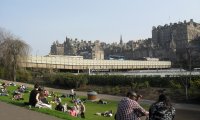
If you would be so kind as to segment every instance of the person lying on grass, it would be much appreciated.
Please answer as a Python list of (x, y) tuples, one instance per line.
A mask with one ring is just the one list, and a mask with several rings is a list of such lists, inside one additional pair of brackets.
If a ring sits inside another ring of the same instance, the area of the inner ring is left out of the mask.
[(108, 110), (110, 111), (100, 112), (95, 113), (95, 115), (103, 116), (108, 117), (112, 117), (113, 115), (113, 114), (112, 110)]

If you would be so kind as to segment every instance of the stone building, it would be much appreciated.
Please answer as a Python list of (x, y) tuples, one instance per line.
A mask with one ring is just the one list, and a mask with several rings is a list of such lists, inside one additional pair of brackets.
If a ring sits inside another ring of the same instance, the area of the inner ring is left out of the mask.
[(173, 23), (175, 24), (170, 23), (168, 26), (167, 24), (163, 26), (153, 27), (152, 32), (152, 40), (153, 44), (154, 54), (153, 56), (158, 57), (162, 59), (166, 59), (165, 58), (175, 61), (182, 59), (186, 59), (187, 57), (187, 50), (191, 48), (189, 47), (192, 47), (192, 41), (197, 38), (200, 37), (200, 24), (196, 23), (191, 19), (189, 22), (183, 21), (185, 22)]
[(51, 50), (50, 54), (55, 55), (64, 55), (64, 45), (59, 43), (58, 41), (57, 41), (52, 44), (54, 45), (51, 45)]
[(83, 56), (84, 59), (104, 59), (104, 50), (103, 50), (99, 41), (95, 41), (93, 44), (91, 41), (86, 42), (88, 41), (82, 41), (84, 40), (79, 41), (76, 39), (74, 39), (74, 40), (67, 37), (66, 38), (66, 39), (63, 44), (58, 43), (58, 41), (54, 42), (52, 46), (51, 45), (51, 50), (50, 54), (53, 55), (60, 55), (77, 56)]
[(77, 46), (76, 41), (73, 41), (73, 40), (66, 37), (66, 41), (64, 43), (64, 55), (68, 55), (75, 56), (77, 55)]
[(95, 45), (92, 49), (92, 59), (100, 60), (104, 60), (104, 51), (100, 45), (99, 41), (97, 41), (96, 40)]
[(200, 60), (200, 54), (199, 56), (200, 48), (200, 24), (195, 22), (191, 19), (189, 22), (183, 21), (185, 22), (172, 23), (162, 26), (152, 27), (152, 38), (148, 38), (143, 40), (129, 40), (127, 43), (123, 42), (122, 35), (120, 37), (119, 43), (116, 42), (109, 44), (102, 42), (97, 41), (93, 42), (89, 41), (77, 40), (77, 39), (73, 40), (66, 37), (65, 43), (61, 44), (57, 43), (57, 42), (52, 45), (51, 50), (51, 54), (73, 55), (76, 56), (78, 55), (83, 56), (84, 59), (109, 59), (109, 55), (118, 56), (123, 56), (126, 60), (141, 59), (145, 57), (154, 58), (158, 58), (161, 60), (170, 60), (174, 63), (188, 60), (191, 55), (193, 60)]

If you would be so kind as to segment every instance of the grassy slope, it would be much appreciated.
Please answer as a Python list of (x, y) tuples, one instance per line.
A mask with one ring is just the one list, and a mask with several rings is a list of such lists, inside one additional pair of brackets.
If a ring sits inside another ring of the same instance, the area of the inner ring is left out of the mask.
[[(108, 101), (108, 104), (98, 104), (95, 102), (91, 102), (87, 101), (85, 104), (86, 108), (86, 114), (85, 112), (86, 120), (103, 120), (101, 119), (108, 120), (113, 120), (114, 118), (114, 116), (110, 117), (106, 117), (94, 115), (97, 112), (103, 112), (109, 110), (113, 110), (114, 114), (116, 111), (118, 102), (114, 101)], [(27, 105), (26, 107), (24, 104), (24, 102), (27, 102), (29, 97), (29, 93), (24, 93), (23, 98), (25, 99), (20, 101), (12, 100), (12, 95), (13, 91), (17, 89), (17, 86), (9, 86), (7, 89), (10, 95), (11, 96), (0, 96), (0, 101), (2, 101), (13, 104), (19, 106), (26, 108), (24, 109), (29, 109)], [(30, 108), (32, 109), (32, 110), (40, 112), (54, 116), (56, 116), (56, 117), (68, 120), (78, 120), (82, 119), (80, 118), (71, 117), (68, 113), (64, 113), (59, 111), (54, 110), (55, 106), (55, 104), (51, 104), (53, 105), (53, 110), (47, 109)], [(69, 98), (62, 98), (62, 102), (63, 104), (67, 102), (69, 104), (67, 105), (73, 106), (73, 103), (71, 103), (71, 99)], [(142, 105), (147, 109), (148, 109), (148, 106), (146, 105)], [(48, 98), (48, 101), (51, 101), (52, 98)], [(32, 88), (29, 88), (30, 92)], [(84, 98), (86, 97), (81, 97)], [(57, 94), (59, 94), (58, 92)]]
[[(94, 115), (97, 112), (103, 112), (107, 110), (113, 110), (113, 112), (116, 112), (117, 104), (117, 102), (111, 101), (107, 101), (110, 103), (106, 104), (98, 104), (95, 102), (87, 102), (85, 103), (86, 109), (86, 114), (85, 112), (86, 120), (103, 120), (101, 119), (108, 120), (112, 120), (115, 118), (113, 117), (106, 117)], [(24, 106), (24, 102), (27, 102), (29, 97), (29, 93), (24, 93), (24, 100), (19, 101), (13, 100), (12, 99), (11, 100), (13, 91), (18, 87), (15, 86), (9, 86), (7, 89), (10, 95), (11, 96), (0, 96), (0, 100), (5, 102), (9, 103), (26, 108), (27, 110), (28, 108), (28, 106)], [(32, 108), (32, 110), (40, 112), (54, 116), (56, 116), (56, 117), (68, 120), (78, 120), (82, 118), (79, 118), (71, 117), (69, 114), (54, 110), (55, 106), (53, 103), (53, 110), (45, 109)], [(71, 106), (74, 104), (69, 101), (72, 99), (68, 98), (62, 98), (62, 102), (64, 103), (66, 102)], [(52, 98), (48, 98), (49, 102), (51, 99)]]

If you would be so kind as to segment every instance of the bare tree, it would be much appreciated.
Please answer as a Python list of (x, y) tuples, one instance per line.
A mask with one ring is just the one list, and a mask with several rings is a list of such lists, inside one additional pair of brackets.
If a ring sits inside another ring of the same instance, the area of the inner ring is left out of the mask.
[(16, 70), (19, 66), (20, 59), (26, 57), (29, 53), (29, 45), (27, 44), (19, 38), (6, 31), (1, 29), (0, 32), (0, 53), (1, 53), (0, 57), (2, 64), (3, 62), (3, 67), (7, 70), (8, 74), (13, 81), (16, 81)]

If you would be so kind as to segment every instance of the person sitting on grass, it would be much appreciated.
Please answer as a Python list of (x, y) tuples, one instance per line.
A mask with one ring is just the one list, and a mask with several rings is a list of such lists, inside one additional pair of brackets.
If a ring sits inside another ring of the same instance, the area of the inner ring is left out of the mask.
[(27, 89), (27, 87), (23, 85), (20, 85), (19, 92), (23, 93), (28, 92)]
[(7, 85), (12, 86), (16, 86), (16, 84), (14, 83), (10, 83)]
[(53, 103), (58, 104), (62, 102), (62, 100), (59, 96), (54, 94), (52, 99), (50, 103)]
[(175, 116), (175, 111), (176, 111), (172, 104), (171, 103), (169, 97), (164, 94), (161, 94), (158, 99), (158, 101), (152, 104), (149, 109), (149, 120), (174, 120)]
[(61, 102), (60, 102), (58, 103), (57, 104), (55, 108), (55, 110), (65, 112), (67, 112), (68, 106), (68, 104), (66, 102), (63, 106)]
[(144, 116), (148, 116), (149, 113), (143, 108), (142, 108), (136, 100), (137, 100), (137, 95), (134, 91), (130, 91), (128, 92), (126, 97), (122, 98), (118, 105), (117, 111), (115, 116), (115, 120), (140, 120), (140, 117)]
[(62, 101), (62, 100), (57, 94), (55, 101), (57, 103), (61, 103)]
[(9, 96), (8, 92), (7, 91), (7, 85), (4, 83), (2, 83), (0, 91), (0, 96)]
[(71, 101), (74, 103), (76, 103), (80, 104), (81, 103), (81, 99), (79, 98), (77, 98)]
[(44, 90), (44, 95), (45, 97), (49, 97), (49, 91), (45, 89)]
[(29, 98), (29, 102), (26, 102), (23, 104), (28, 105), (29, 105), (30, 108), (31, 106), (34, 107), (35, 107), (36, 103), (37, 103), (36, 96), (38, 93), (39, 84), (36, 83), (34, 86), (34, 88), (30, 93)]
[(78, 117), (80, 114), (81, 107), (79, 106), (78, 102), (75, 102), (74, 104), (75, 110), (77, 114)]
[(86, 109), (84, 104), (83, 103), (82, 101), (80, 104), (80, 114), (81, 118), (85, 118), (85, 113)]
[(66, 103), (62, 106), (64, 107), (64, 111), (62, 112), (67, 112), (67, 111), (69, 107), (67, 103)]
[(44, 103), (47, 104), (49, 104), (49, 103), (46, 96), (45, 97), (45, 92), (42, 88), (41, 91), (39, 88), (40, 92), (39, 98), (40, 97), (39, 99)]
[[(42, 89), (38, 89), (39, 93), (36, 96), (37, 103), (36, 104), (35, 107), (38, 107), (38, 108), (49, 108), (49, 109), (52, 109), (52, 106), (50, 104), (48, 104), (48, 101), (45, 99), (45, 97), (44, 97), (44, 91)], [(45, 100), (44, 100), (45, 99)]]
[(57, 104), (55, 108), (55, 110), (64, 112), (64, 110), (65, 112), (64, 107), (61, 102)]
[(69, 110), (69, 114), (74, 117), (77, 117), (77, 111), (74, 109), (76, 109), (75, 106), (73, 107)]
[(23, 95), (20, 91), (20, 87), (18, 87), (17, 90), (14, 91), (12, 100), (24, 100)]

